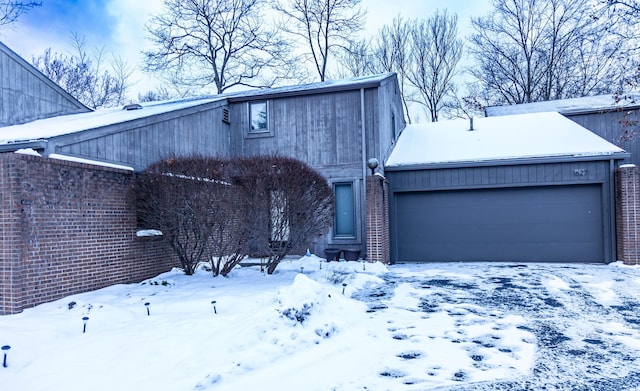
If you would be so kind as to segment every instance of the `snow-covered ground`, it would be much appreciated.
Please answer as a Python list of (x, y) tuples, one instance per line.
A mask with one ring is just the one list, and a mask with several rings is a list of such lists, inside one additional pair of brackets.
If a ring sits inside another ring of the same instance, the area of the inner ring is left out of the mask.
[[(572, 389), (633, 389), (640, 386), (640, 269), (615, 265), (584, 265), (457, 263), (384, 266), (354, 262), (327, 263), (313, 256), (284, 261), (273, 276), (262, 274), (259, 267), (238, 268), (228, 278), (213, 278), (204, 269), (189, 277), (176, 270), (138, 284), (119, 285), (66, 298), (0, 318), (0, 345), (9, 345), (6, 368), (0, 367), (0, 390), (287, 390)], [(83, 317), (89, 317), (83, 334)]]

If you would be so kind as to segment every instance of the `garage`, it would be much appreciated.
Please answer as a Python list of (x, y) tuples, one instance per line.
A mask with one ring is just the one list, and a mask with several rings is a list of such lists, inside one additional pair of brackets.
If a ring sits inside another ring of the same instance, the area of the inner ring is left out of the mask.
[(499, 261), (520, 262), (610, 262), (616, 260), (613, 181), (615, 168), (627, 154), (621, 149), (556, 113), (537, 113), (521, 115), (477, 119), (474, 128), (467, 121), (447, 121), (433, 124), (408, 126), (400, 137), (385, 166), (385, 175), (389, 181), (390, 197), (391, 253), (393, 262)]
[(398, 226), (398, 258), (407, 261), (485, 261), (516, 261), (601, 262), (603, 252), (602, 186), (598, 185), (576, 185), (572, 186), (547, 186), (528, 188), (523, 187), (490, 189), (399, 193), (396, 198), (397, 218), (404, 223)]

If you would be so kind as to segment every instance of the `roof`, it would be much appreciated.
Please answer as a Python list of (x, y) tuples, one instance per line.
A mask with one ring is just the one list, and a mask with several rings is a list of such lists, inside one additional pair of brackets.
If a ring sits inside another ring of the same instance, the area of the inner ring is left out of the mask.
[(336, 80), (272, 88), (258, 89), (241, 91), (233, 93), (227, 93), (223, 95), (231, 102), (251, 100), (258, 98), (265, 98), (285, 96), (307, 95), (332, 92), (378, 87), (383, 81), (396, 77), (395, 73), (384, 73), (375, 75), (365, 76)]
[(547, 112), (473, 119), (474, 130), (470, 130), (470, 120), (456, 120), (414, 125), (409, 125), (404, 129), (386, 163), (385, 168), (439, 165), (520, 160), (527, 159), (580, 157), (593, 156), (612, 158), (622, 158), (626, 156), (626, 152), (556, 112)]
[(91, 112), (67, 115), (38, 120), (23, 124), (5, 127), (0, 129), (0, 145), (34, 141), (106, 126), (175, 111), (214, 102), (222, 98), (207, 98), (185, 99), (175, 101), (153, 102), (141, 104), (142, 109), (134, 110), (124, 110), (120, 108), (102, 109)]
[(265, 89), (260, 89), (168, 101), (141, 103), (142, 109), (136, 110), (124, 110), (120, 108), (102, 109), (91, 112), (62, 116), (39, 120), (19, 125), (5, 127), (0, 129), (0, 145), (6, 145), (2, 149), (6, 150), (9, 144), (27, 143), (78, 132), (107, 126), (185, 109), (215, 102), (238, 102), (256, 99), (303, 95), (376, 87), (386, 79), (395, 78), (395, 73), (382, 74), (341, 80)]
[(596, 112), (635, 108), (640, 107), (640, 92), (631, 92), (624, 95), (625, 99), (616, 100), (612, 94), (548, 101), (499, 106), (490, 106), (485, 108), (485, 112), (486, 116), (495, 116), (554, 111), (564, 115), (577, 114), (584, 114)]

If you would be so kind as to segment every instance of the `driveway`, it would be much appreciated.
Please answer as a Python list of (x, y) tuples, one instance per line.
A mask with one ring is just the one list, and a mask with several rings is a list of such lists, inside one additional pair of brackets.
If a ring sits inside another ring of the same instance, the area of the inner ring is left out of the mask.
[[(640, 389), (640, 269), (621, 265), (466, 263), (393, 265), (383, 277), (384, 283), (369, 285), (352, 296), (367, 303), (372, 317), (386, 318), (391, 337), (404, 345), (398, 348), (400, 360), (389, 360), (389, 368), (380, 374), (399, 382), (391, 389), (494, 390), (617, 390)], [(447, 361), (445, 356), (464, 352), (467, 356)], [(503, 367), (502, 375), (489, 378), (482, 373), (493, 373)]]

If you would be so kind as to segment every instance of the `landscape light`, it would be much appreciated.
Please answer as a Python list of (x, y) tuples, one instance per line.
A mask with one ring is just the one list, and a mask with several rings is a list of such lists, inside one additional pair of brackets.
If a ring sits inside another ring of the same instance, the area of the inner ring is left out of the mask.
[(345, 293), (345, 289), (347, 285), (348, 284), (344, 283), (342, 285), (343, 287), (342, 292), (343, 296)]
[(213, 305), (214, 314), (217, 314), (216, 305), (216, 300), (212, 300), (214, 301), (211, 301), (212, 307)]
[(89, 317), (85, 316), (82, 318), (83, 322), (83, 333), (87, 332), (86, 331), (87, 322), (89, 319)]
[(300, 273), (303, 274), (304, 274), (304, 267), (301, 266), (300, 269)]
[(9, 345), (5, 345), (1, 347), (1, 349), (3, 353), (3, 367), (6, 368), (7, 366), (7, 353), (10, 348), (10, 346)]
[(147, 312), (147, 315), (150, 316), (150, 311), (149, 306), (150, 308), (150, 304), (149, 302), (145, 302), (144, 304), (146, 308)]

